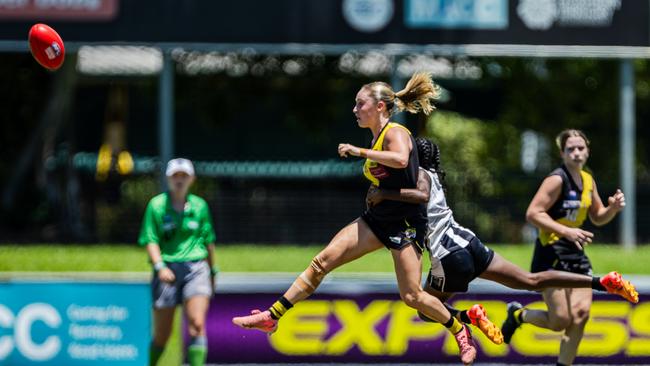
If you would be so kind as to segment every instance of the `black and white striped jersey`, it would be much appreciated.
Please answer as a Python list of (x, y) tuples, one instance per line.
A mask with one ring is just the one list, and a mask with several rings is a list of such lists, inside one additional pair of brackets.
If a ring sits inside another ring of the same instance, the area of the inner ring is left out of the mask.
[(452, 211), (447, 203), (443, 189), (437, 174), (433, 172), (423, 169), (428, 175), (431, 181), (430, 196), (427, 206), (428, 230), (426, 238), (426, 245), (430, 252), (432, 262), (443, 258), (452, 252), (466, 247), (475, 235), (472, 231), (461, 226), (454, 220)]

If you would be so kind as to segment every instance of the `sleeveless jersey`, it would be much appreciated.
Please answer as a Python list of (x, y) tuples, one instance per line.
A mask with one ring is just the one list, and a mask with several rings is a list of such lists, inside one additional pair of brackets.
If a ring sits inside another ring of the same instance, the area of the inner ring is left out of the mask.
[(452, 211), (447, 204), (443, 188), (436, 173), (423, 169), (422, 169), (429, 177), (431, 182), (430, 195), (427, 207), (428, 229), (427, 239), (431, 244), (431, 246), (436, 247), (440, 242), (442, 237), (450, 226), (455, 223)]
[[(387, 131), (393, 128), (402, 128), (408, 132), (413, 147), (410, 152), (407, 167), (403, 169), (389, 167), (376, 162), (370, 159), (366, 159), (363, 169), (364, 175), (372, 184), (381, 188), (398, 190), (402, 188), (416, 188), (417, 184), (419, 163), (415, 141), (409, 130), (401, 125), (390, 121), (382, 130), (371, 149), (377, 151), (383, 151), (383, 144)], [(389, 200), (385, 200), (368, 209), (366, 213), (375, 219), (380, 220), (400, 220), (420, 214), (424, 217), (424, 205)]]
[(431, 181), (430, 195), (427, 207), (428, 231), (426, 239), (426, 244), (430, 253), (430, 257), (433, 263), (440, 260), (449, 254), (466, 247), (475, 235), (472, 231), (459, 225), (453, 217), (453, 213), (446, 201), (445, 195), (437, 174), (422, 168), (427, 173)]
[[(574, 181), (564, 165), (562, 165), (549, 174), (549, 176), (558, 175), (562, 178), (562, 190), (560, 195), (547, 212), (552, 219), (561, 224), (572, 228), (576, 228), (581, 226), (587, 217), (589, 209), (592, 203), (593, 179), (591, 175), (583, 170), (580, 173), (582, 180), (582, 189)], [(539, 229), (539, 239), (542, 245), (552, 244), (559, 240), (560, 236), (556, 233)]]

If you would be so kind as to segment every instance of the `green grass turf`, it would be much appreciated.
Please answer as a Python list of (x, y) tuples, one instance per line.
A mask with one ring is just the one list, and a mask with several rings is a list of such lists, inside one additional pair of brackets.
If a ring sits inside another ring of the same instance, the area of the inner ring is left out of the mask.
[[(150, 267), (148, 263), (145, 249), (134, 245), (51, 245), (0, 245), (0, 271), (149, 271)], [(306, 246), (278, 245), (218, 245), (216, 252), (217, 262), (223, 272), (301, 272), (308, 264), (312, 257), (320, 251), (323, 246), (312, 245)], [(615, 245), (594, 244), (586, 249), (596, 273), (605, 273), (615, 269), (625, 274), (650, 274), (650, 245), (641, 245), (632, 251), (626, 251)], [(393, 272), (391, 257), (387, 250), (379, 250), (338, 268), (336, 272)], [(488, 245), (499, 254), (524, 268), (529, 268), (533, 245), (524, 245)]]

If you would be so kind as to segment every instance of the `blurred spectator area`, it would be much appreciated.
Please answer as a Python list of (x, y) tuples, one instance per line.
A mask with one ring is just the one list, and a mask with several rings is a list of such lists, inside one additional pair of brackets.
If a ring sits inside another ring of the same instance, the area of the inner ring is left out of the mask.
[[(198, 178), (192, 191), (206, 199), (210, 206), (217, 235), (217, 241), (221, 243), (326, 243), (346, 224), (358, 217), (365, 207), (364, 198), (367, 183), (361, 176), (361, 161), (352, 162), (331, 160), (310, 162), (272, 161), (195, 161)], [(161, 165), (156, 158), (136, 157), (133, 174), (123, 177), (116, 174), (104, 182), (98, 182), (94, 175), (96, 153), (77, 153), (71, 160), (80, 182), (77, 213), (69, 215), (67, 219), (78, 218), (78, 222), (72, 226), (82, 230), (75, 233), (57, 226), (45, 226), (41, 233), (31, 232), (30, 240), (38, 240), (39, 236), (48, 240), (80, 240), (95, 242), (133, 242), (137, 236), (143, 212), (149, 198), (160, 192), (158, 173)], [(509, 181), (525, 190), (525, 194), (510, 190), (479, 199), (468, 178), (462, 174), (449, 174), (446, 179), (449, 200), (458, 221), (477, 233), (486, 242), (532, 242), (535, 230), (524, 222), (525, 209), (541, 178), (523, 175), (496, 177), (497, 181)], [(617, 219), (612, 224), (597, 228), (587, 222), (586, 228), (596, 233), (598, 242), (616, 242), (618, 223)], [(639, 189), (639, 210), (650, 209), (646, 203), (650, 201), (650, 186), (642, 185)], [(609, 192), (615, 188), (610, 181), (600, 181), (599, 189)], [(641, 229), (650, 224), (646, 216), (640, 215), (638, 224)], [(640, 230), (640, 240), (648, 240), (646, 231)]]
[[(590, 165), (595, 171), (602, 199), (615, 190), (618, 173), (616, 156), (607, 152), (616, 115), (615, 103), (590, 103), (598, 110), (576, 110), (573, 106), (586, 98), (615, 101), (615, 64), (586, 62), (534, 61), (473, 60), (464, 57), (443, 58), (432, 55), (408, 55), (398, 58), (379, 53), (295, 56), (259, 55), (249, 50), (240, 53), (190, 52), (179, 50), (172, 52), (175, 70), (174, 155), (194, 160), (199, 178), (193, 190), (210, 203), (219, 243), (325, 243), (342, 227), (363, 213), (366, 182), (362, 176), (360, 159), (339, 159), (335, 150), (341, 141), (368, 147), (371, 137), (367, 130), (359, 128), (352, 112), (355, 95), (361, 85), (374, 80), (393, 81), (400, 87), (415, 70), (429, 70), (444, 91), (432, 120), (417, 116), (398, 116), (415, 134), (430, 136), (441, 145), (443, 166), (447, 169), (448, 199), (458, 221), (476, 232), (486, 242), (530, 242), (534, 233), (525, 223), (524, 211), (542, 179), (558, 161), (551, 140), (565, 125), (559, 115), (576, 122), (575, 127), (585, 129), (595, 146)], [(7, 88), (0, 92), (6, 105), (0, 128), (0, 180), (3, 191), (0, 230), (0, 242), (135, 242), (147, 200), (162, 191), (158, 155), (158, 78), (160, 54), (150, 48), (136, 47), (125, 54), (114, 54), (112, 49), (87, 48), (69, 56), (63, 69), (55, 73), (45, 72), (26, 54), (6, 54), (0, 76)], [(650, 242), (650, 216), (642, 214), (650, 210), (650, 178), (640, 164), (637, 220), (640, 242)], [(522, 170), (519, 158), (524, 130), (535, 130), (551, 148), (533, 150), (533, 164)], [(565, 88), (559, 101), (549, 101), (543, 88), (555, 91), (553, 76), (558, 74), (566, 84), (582, 85), (585, 73), (603, 87)], [(616, 242), (618, 218), (614, 223), (595, 230), (598, 242)], [(582, 119), (570, 119), (574, 111)]]

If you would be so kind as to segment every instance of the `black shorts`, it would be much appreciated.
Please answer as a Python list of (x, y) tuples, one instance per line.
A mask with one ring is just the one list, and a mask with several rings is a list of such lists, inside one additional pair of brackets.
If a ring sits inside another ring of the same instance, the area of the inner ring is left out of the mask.
[[(474, 235), (464, 232), (463, 235), (467, 235), (468, 244), (464, 247), (454, 246), (450, 245), (445, 247), (451, 247), (455, 249), (441, 259), (431, 257), (431, 267), (427, 280), (427, 285), (436, 290), (442, 292), (452, 293), (459, 292), (466, 292), (470, 282), (482, 274), (488, 267), (494, 257), (494, 251), (486, 246)], [(454, 240), (450, 237), (445, 235), (441, 241)], [(458, 230), (457, 235), (462, 233)]]
[(531, 272), (539, 272), (553, 269), (558, 270), (587, 275), (593, 275), (592, 266), (589, 259), (583, 250), (578, 249), (575, 244), (570, 242), (562, 238), (553, 244), (542, 245), (538, 238), (536, 241), (531, 267)]
[(385, 221), (376, 219), (366, 213), (360, 216), (366, 223), (377, 238), (389, 249), (393, 249), (400, 250), (409, 245), (413, 244), (421, 254), (424, 250), (424, 238), (427, 228), (426, 223), (426, 219), (418, 216), (411, 218), (397, 220)]

